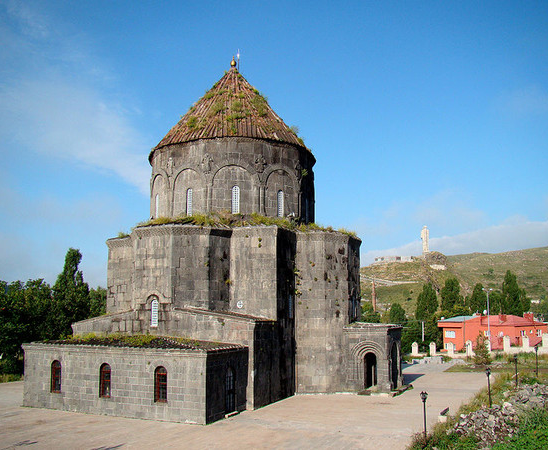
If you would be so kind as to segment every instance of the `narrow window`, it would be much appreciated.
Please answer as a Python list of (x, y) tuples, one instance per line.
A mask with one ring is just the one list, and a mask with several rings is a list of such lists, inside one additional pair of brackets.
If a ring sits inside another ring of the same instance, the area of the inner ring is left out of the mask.
[(232, 195), (231, 210), (232, 214), (239, 214), (240, 212), (240, 190), (239, 186), (235, 185), (237, 186), (233, 186), (232, 191)]
[(193, 213), (193, 207), (192, 200), (193, 192), (192, 188), (188, 188), (190, 189), (187, 189), (186, 198), (186, 212), (187, 216), (191, 216)]
[(155, 373), (154, 402), (167, 402), (167, 370), (161, 366), (156, 368)]
[(283, 217), (284, 215), (284, 194), (282, 190), (279, 190), (277, 194), (277, 216), (279, 217)]
[(159, 216), (159, 194), (156, 194), (155, 199), (155, 218), (158, 218)]
[(150, 326), (153, 327), (158, 327), (158, 311), (159, 303), (158, 299), (154, 298), (151, 302), (151, 319)]
[(103, 363), (100, 368), (100, 380), (99, 393), (99, 397), (106, 398), (110, 398), (111, 386), (111, 369), (109, 364)]
[(288, 299), (289, 303), (288, 301), (289, 318), (292, 319), (293, 317), (293, 296), (290, 294)]
[(60, 393), (61, 391), (61, 363), (57, 360), (56, 360), (52, 362), (51, 369), (51, 384), (50, 391), (53, 393)]
[(226, 385), (225, 389), (226, 391), (226, 413), (230, 413), (235, 411), (235, 379), (233, 370), (229, 367), (226, 374)]

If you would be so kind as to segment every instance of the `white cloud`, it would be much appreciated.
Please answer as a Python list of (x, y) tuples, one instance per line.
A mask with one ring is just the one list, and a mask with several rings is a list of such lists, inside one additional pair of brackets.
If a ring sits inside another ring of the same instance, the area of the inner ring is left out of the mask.
[(5, 142), (9, 137), (27, 149), (37, 151), (50, 156), (71, 159), (95, 169), (106, 170), (123, 178), (126, 182), (138, 187), (143, 194), (148, 193), (150, 170), (147, 166), (146, 157), (149, 151), (139, 133), (132, 128), (121, 109), (104, 101), (93, 90), (67, 82), (59, 78), (46, 80), (26, 80), (0, 88), (0, 134)]
[[(536, 222), (520, 220), (518, 216), (506, 219), (502, 224), (452, 236), (430, 237), (429, 246), (431, 251), (438, 251), (447, 255), (453, 255), (480, 252), (496, 253), (529, 248), (548, 246), (548, 221), (542, 222)], [(373, 262), (375, 257), (393, 255), (407, 256), (412, 255), (420, 255), (422, 251), (422, 245), (419, 239), (401, 246), (388, 249), (367, 251), (361, 255), (361, 265), (367, 265)]]
[(44, 16), (40, 14), (30, 6), (24, 2), (16, 1), (7, 1), (5, 5), (7, 13), (8, 13), (12, 20), (18, 22), (21, 30), (30, 37), (43, 39), (48, 37), (50, 33), (49, 27)]
[(524, 116), (536, 114), (548, 113), (548, 94), (543, 87), (536, 85), (530, 85), (528, 86), (522, 87), (501, 95), (497, 102), (497, 108), (505, 113), (518, 116)]

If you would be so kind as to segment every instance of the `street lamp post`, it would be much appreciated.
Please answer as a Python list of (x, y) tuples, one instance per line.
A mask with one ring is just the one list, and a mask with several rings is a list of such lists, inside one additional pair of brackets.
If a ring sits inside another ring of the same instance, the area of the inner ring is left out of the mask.
[(488, 388), (489, 405), (490, 409), (492, 406), (492, 402), (490, 384), (490, 376), (491, 372), (490, 368), (486, 368), (486, 372), (485, 370), (487, 376)]
[(489, 297), (489, 293), (494, 289), (490, 288), (486, 289), (487, 288), (482, 288), (482, 290), (486, 292), (487, 296), (487, 314), (488, 330), (488, 334), (489, 344), (490, 342), (489, 350), (491, 350), (491, 343), (490, 324), (490, 312)]
[(517, 390), (518, 384), (518, 372), (517, 368), (518, 356), (516, 355), (514, 355), (515, 371), (515, 386)]
[(538, 344), (534, 346), (535, 351), (536, 369), (536, 376), (538, 380), (538, 350), (539, 344)]
[(424, 391), (423, 390), (420, 394), (421, 399), (423, 403), (423, 408), (424, 428), (424, 437), (426, 443), (427, 434), (426, 417), (426, 402), (428, 395), (428, 393)]

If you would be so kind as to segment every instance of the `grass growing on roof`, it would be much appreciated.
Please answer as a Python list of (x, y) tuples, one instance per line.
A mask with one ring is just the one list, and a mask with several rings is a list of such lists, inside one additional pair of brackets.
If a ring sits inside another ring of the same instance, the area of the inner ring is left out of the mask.
[[(206, 214), (196, 214), (189, 216), (183, 215), (172, 218), (164, 217), (160, 217), (139, 223), (135, 228), (167, 224), (185, 224), (206, 227), (213, 227), (226, 228), (252, 226), (270, 226), (274, 225), (289, 230), (304, 232), (317, 231), (336, 232), (331, 226), (324, 227), (314, 223), (310, 223), (306, 224), (284, 218), (263, 216), (257, 213), (245, 214), (232, 214), (226, 211), (208, 213)], [(337, 231), (346, 235), (357, 238), (356, 233), (342, 228)]]

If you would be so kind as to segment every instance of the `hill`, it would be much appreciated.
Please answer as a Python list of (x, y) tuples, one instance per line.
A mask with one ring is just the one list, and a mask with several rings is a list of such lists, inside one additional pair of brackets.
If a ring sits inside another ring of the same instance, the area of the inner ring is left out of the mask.
[[(387, 308), (394, 302), (399, 302), (408, 314), (414, 313), (417, 297), (424, 283), (431, 282), (438, 292), (443, 286), (447, 278), (455, 277), (460, 281), (462, 293), (466, 296), (470, 294), (475, 284), (479, 282), (486, 287), (500, 289), (506, 271), (510, 270), (515, 273), (520, 287), (525, 289), (528, 297), (535, 299), (548, 295), (548, 247), (543, 247), (495, 254), (477, 253), (448, 256), (433, 251), (426, 260), (419, 258), (411, 262), (376, 264), (361, 268), (362, 298), (371, 299), (372, 280), (375, 280), (376, 292), (380, 309)], [(431, 265), (441, 268), (446, 269), (433, 269)]]

